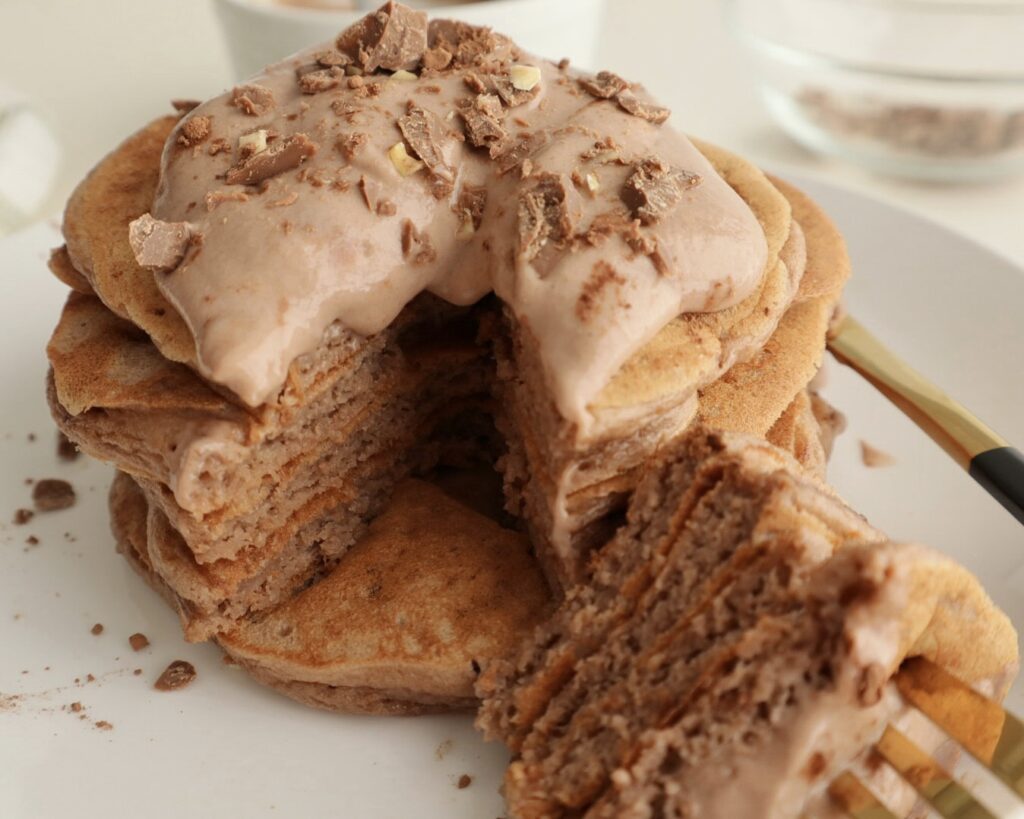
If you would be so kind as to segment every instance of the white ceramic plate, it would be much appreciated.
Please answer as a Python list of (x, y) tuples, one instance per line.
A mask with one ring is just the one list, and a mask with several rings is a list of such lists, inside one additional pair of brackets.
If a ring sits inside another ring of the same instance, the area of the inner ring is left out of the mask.
[[(44, 269), (46, 250), (59, 240), (53, 226), (39, 226), (0, 243), (4, 296), (0, 303), (0, 732), (0, 816), (15, 819), (74, 815), (80, 819), (119, 817), (492, 817), (504, 814), (498, 788), (505, 752), (476, 738), (468, 717), (396, 718), (339, 717), (304, 708), (249, 681), (243, 673), (222, 663), (217, 649), (183, 643), (175, 617), (114, 552), (107, 526), (105, 498), (111, 471), (83, 457), (71, 465), (56, 460), (53, 428), (43, 399), (44, 346), (65, 291)], [(1018, 374), (1024, 351), (1024, 274), (1007, 261), (922, 219), (850, 193), (809, 181), (803, 185), (831, 211), (849, 240), (857, 274), (848, 291), (851, 310), (909, 360), (968, 404), (1011, 440), (1024, 441), (1024, 381)], [(955, 556), (979, 575), (996, 601), (1024, 627), (1024, 531), (911, 424), (854, 374), (832, 365), (826, 395), (849, 416), (849, 428), (838, 443), (830, 475), (848, 500), (896, 538), (925, 541)], [(80, 498), (74, 509), (39, 516), (23, 527), (10, 524), (15, 508), (31, 506), (28, 478), (61, 477), (73, 481)], [(154, 692), (152, 683), (169, 661), (180, 658), (194, 662), (199, 676), (191, 687), (170, 693)], [(891, 468), (869, 470), (860, 462), (858, 440), (864, 439), (899, 459)], [(149, 635), (151, 647), (135, 654), (126, 640), (136, 630)], [(1010, 704), (1024, 712), (1024, 690), (1018, 685)], [(468, 789), (455, 787), (462, 773), (474, 777)], [(65, 709), (72, 701), (83, 704), (81, 715)], [(89, 632), (97, 621), (106, 627), (99, 637)], [(102, 719), (114, 725), (110, 731), (94, 727)], [(42, 542), (26, 551), (29, 534)]]

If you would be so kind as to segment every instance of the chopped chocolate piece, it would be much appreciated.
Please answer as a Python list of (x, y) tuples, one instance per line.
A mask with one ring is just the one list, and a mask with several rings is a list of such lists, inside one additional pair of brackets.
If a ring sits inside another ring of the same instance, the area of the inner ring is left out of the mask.
[(379, 207), (384, 200), (383, 196), (384, 186), (379, 182), (373, 178), (362, 175), (359, 180), (358, 186), (368, 209), (374, 213), (379, 213)]
[(13, 517), (13, 523), (16, 525), (23, 525), (28, 523), (33, 518), (35, 514), (33, 510), (24, 508), (18, 508)]
[(454, 170), (445, 158), (441, 148), (442, 141), (450, 137), (448, 130), (436, 115), (410, 102), (406, 114), (397, 121), (399, 129), (416, 156), (423, 162), (432, 176), (447, 183), (449, 192), (454, 178)]
[[(460, 192), (457, 203), (454, 208), (455, 212), (460, 215), (462, 223), (467, 235), (472, 235), (480, 226), (487, 201), (487, 191), (486, 187), (480, 187), (464, 184)], [(471, 226), (472, 230), (465, 226)]]
[(472, 777), (467, 774), (462, 774), (459, 778), (457, 782), (457, 788), (461, 790), (467, 788), (471, 785), (472, 781)]
[(319, 93), (336, 88), (346, 77), (345, 71), (341, 67), (334, 66), (325, 68), (315, 64), (297, 69), (297, 77), (299, 86), (302, 93), (310, 95)]
[(339, 35), (335, 44), (338, 50), (367, 72), (372, 72), (380, 68), (388, 70), (411, 69), (416, 68), (427, 48), (427, 14), (407, 7), (389, 0), (381, 9), (364, 17)]
[(521, 165), (526, 159), (534, 156), (543, 150), (551, 141), (550, 134), (545, 128), (531, 133), (515, 143), (504, 148), (501, 153), (496, 156), (498, 175), (503, 175)]
[(200, 101), (187, 99), (172, 99), (171, 104), (174, 110), (180, 113), (185, 114), (189, 112), (200, 105)]
[(463, 77), (464, 84), (471, 90), (479, 94), (490, 93), (494, 90), (493, 85), (489, 78), (486, 80), (474, 72), (467, 72)]
[(521, 192), (518, 207), (519, 251), (531, 262), (549, 240), (556, 243), (568, 240), (573, 234), (582, 212), (581, 202), (578, 194), (565, 174), (542, 173), (530, 178), (532, 183)]
[(155, 219), (147, 213), (129, 223), (129, 242), (137, 262), (141, 267), (154, 271), (168, 271), (174, 268), (182, 261), (194, 236), (190, 225), (186, 222), (166, 222)]
[(670, 115), (670, 109), (643, 102), (627, 89), (617, 94), (616, 100), (620, 107), (632, 115), (656, 124), (661, 124), (667, 120)]
[(530, 101), (538, 95), (540, 90), (539, 83), (526, 90), (516, 88), (512, 79), (507, 76), (496, 75), (491, 78), (494, 89), (503, 102), (508, 107), (515, 107)]
[(613, 235), (621, 231), (628, 225), (634, 224), (621, 213), (609, 211), (596, 216), (583, 235), (584, 241), (593, 246), (598, 247), (602, 245)]
[(459, 100), (459, 112), (465, 123), (467, 137), (473, 146), (490, 148), (492, 152), (508, 137), (502, 122), (503, 113), (499, 97), (492, 94), (480, 94), (471, 100)]
[(575, 313), (580, 322), (587, 322), (592, 317), (598, 306), (600, 298), (604, 290), (611, 287), (619, 288), (626, 284), (627, 280), (608, 263), (602, 260), (595, 264), (591, 274), (582, 287), (575, 306)]
[(439, 45), (435, 47), (429, 48), (423, 53), (422, 64), (425, 69), (432, 71), (443, 71), (451, 64), (454, 54), (444, 47)]
[(207, 211), (210, 212), (217, 208), (220, 204), (227, 202), (245, 202), (249, 200), (249, 195), (243, 191), (231, 191), (219, 190), (209, 192), (205, 195), (204, 200)]
[(150, 645), (150, 642), (144, 634), (140, 633), (134, 633), (127, 639), (133, 651), (137, 652), (142, 650)]
[(368, 139), (367, 134), (358, 132), (352, 132), (339, 137), (335, 144), (335, 146), (345, 159), (350, 162), (356, 154), (366, 143)]
[(420, 232), (410, 219), (405, 219), (402, 223), (401, 245), (404, 258), (414, 265), (426, 264), (434, 261), (437, 254), (426, 232)]
[(231, 184), (253, 185), (299, 166), (303, 161), (316, 153), (317, 147), (306, 134), (298, 133), (276, 142), (271, 147), (244, 160), (229, 170), (226, 176), (226, 183)]
[(594, 143), (592, 147), (580, 155), (581, 160), (586, 161), (594, 161), (604, 163), (629, 164), (622, 155), (620, 147), (612, 137), (606, 137), (605, 139)]
[(611, 72), (601, 71), (594, 77), (581, 77), (578, 81), (581, 87), (593, 96), (602, 99), (611, 99), (629, 88), (629, 83), (621, 77)]
[(196, 671), (193, 665), (187, 661), (177, 660), (171, 663), (162, 673), (154, 684), (154, 688), (161, 691), (169, 691), (178, 689), (188, 685), (196, 678)]
[(35, 484), (32, 495), (35, 509), (42, 512), (61, 510), (73, 506), (76, 500), (76, 495), (73, 487), (69, 482), (59, 479), (42, 479)]
[(183, 122), (180, 129), (177, 141), (179, 145), (186, 147), (190, 147), (198, 144), (204, 141), (210, 134), (210, 125), (211, 119), (207, 116), (193, 116)]
[(462, 67), (500, 63), (511, 57), (510, 43), (506, 38), (497, 36), (489, 28), (472, 25), (454, 20), (439, 19), (431, 21), (429, 28), (429, 44), (431, 48), (441, 47), (452, 54), (455, 66)]
[(92, 626), (90, 631), (95, 637), (103, 633), (105, 627), (101, 623), (97, 623)]
[(635, 165), (632, 173), (626, 182), (622, 192), (622, 198), (626, 205), (633, 211), (643, 224), (648, 225), (658, 221), (663, 215), (674, 207), (682, 197), (683, 192), (700, 184), (703, 179), (698, 175), (684, 170), (668, 167), (657, 158), (648, 158)]
[(327, 67), (343, 67), (349, 64), (351, 60), (348, 56), (336, 50), (331, 49), (319, 52), (314, 55), (314, 59), (320, 66)]
[(272, 110), (275, 106), (275, 99), (271, 90), (258, 84), (249, 84), (233, 88), (231, 102), (248, 116), (261, 116)]
[(67, 461), (73, 461), (77, 459), (80, 453), (76, 445), (59, 430), (57, 432), (57, 445), (56, 449), (58, 457), (62, 460)]

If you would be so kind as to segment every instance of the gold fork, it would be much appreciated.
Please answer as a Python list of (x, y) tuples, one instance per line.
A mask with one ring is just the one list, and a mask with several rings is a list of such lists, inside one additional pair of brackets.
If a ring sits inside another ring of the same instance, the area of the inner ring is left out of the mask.
[[(906, 661), (894, 680), (906, 701), (924, 714), (1024, 801), (1024, 723), (991, 700), (978, 693), (944, 670), (921, 657)], [(949, 819), (998, 819), (994, 813), (902, 732), (890, 725), (874, 747), (880, 756), (940, 815)], [(832, 798), (855, 819), (898, 819), (854, 773), (847, 771), (835, 779), (829, 789)]]
[(830, 333), (828, 348), (840, 362), (849, 366), (870, 382), (924, 431), (1020, 522), (1024, 525), (1024, 456), (964, 407), (909, 366), (888, 349), (862, 325), (849, 315), (838, 321)]

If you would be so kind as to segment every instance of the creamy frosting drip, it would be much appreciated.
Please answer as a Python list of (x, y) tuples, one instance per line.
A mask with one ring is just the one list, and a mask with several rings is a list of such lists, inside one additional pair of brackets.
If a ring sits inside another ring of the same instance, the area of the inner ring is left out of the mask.
[[(336, 78), (334, 88), (305, 94), (296, 74), (332, 45), (315, 47), (269, 68), (246, 84), (259, 90), (226, 93), (196, 108), (177, 126), (166, 144), (153, 216), (164, 223), (186, 223), (192, 245), (156, 281), (194, 333), (201, 372), (254, 406), (272, 399), (284, 383), (292, 360), (317, 348), (326, 329), (336, 320), (359, 335), (380, 332), (424, 289), (456, 304), (471, 304), (493, 290), (536, 338), (548, 384), (562, 415), (586, 428), (589, 406), (624, 362), (681, 312), (720, 310), (747, 297), (762, 280), (767, 254), (763, 233), (749, 208), (681, 133), (626, 111), (651, 102), (634, 86), (626, 104), (597, 97), (580, 86), (578, 74), (520, 52), (499, 37), (483, 79), (509, 77), (513, 64), (539, 67), (540, 80), (519, 105), (501, 105), (500, 122), (507, 134), (505, 149), (540, 133), (549, 139), (521, 165), (501, 174), (508, 162), (467, 140), (460, 105), (473, 104), (478, 95), (466, 82), (476, 67)], [(699, 185), (681, 185), (659, 218), (634, 222), (627, 182), (646, 158), (674, 171), (700, 175)], [(523, 195), (549, 178), (564, 195), (565, 237), (553, 231), (539, 252), (521, 241)], [(398, 124), (411, 105), (426, 111), (440, 136), (432, 165), (403, 176), (403, 152), (416, 168), (417, 151)], [(255, 174), (238, 170), (244, 150), (258, 149), (265, 135), (269, 151), (293, 150), (301, 163), (249, 185)], [(475, 225), (466, 216), (465, 195), (483, 192), (486, 201)], [(610, 138), (615, 148), (594, 148)], [(602, 237), (601, 225), (614, 226)]]

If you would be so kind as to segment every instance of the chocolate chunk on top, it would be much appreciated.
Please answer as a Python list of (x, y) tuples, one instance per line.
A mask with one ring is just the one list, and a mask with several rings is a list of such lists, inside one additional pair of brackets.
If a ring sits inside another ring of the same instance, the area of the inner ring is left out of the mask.
[(73, 506), (76, 500), (76, 495), (73, 487), (69, 482), (59, 479), (44, 479), (37, 482), (33, 489), (32, 497), (36, 510), (42, 512), (60, 510)]
[(379, 10), (368, 15), (339, 35), (336, 41), (337, 50), (366, 72), (372, 72), (380, 68), (392, 71), (417, 68), (427, 47), (427, 13), (416, 11), (401, 4), (389, 1)]
[(669, 167), (657, 158), (648, 158), (635, 165), (632, 173), (626, 181), (622, 193), (622, 199), (644, 225), (648, 225), (656, 222), (679, 202), (684, 192), (700, 184), (702, 179), (699, 175), (680, 169)]
[(629, 83), (621, 77), (611, 72), (602, 71), (592, 77), (583, 77), (578, 80), (580, 86), (593, 96), (602, 99), (610, 99), (629, 88)]
[(254, 185), (299, 166), (303, 161), (316, 153), (317, 147), (306, 134), (298, 133), (273, 143), (270, 147), (245, 159), (227, 172), (226, 179), (227, 184), (237, 184)]
[(522, 165), (525, 160), (534, 156), (541, 152), (551, 141), (550, 133), (544, 128), (533, 132), (511, 145), (505, 146), (500, 154), (496, 158), (498, 173), (503, 175)]
[(631, 91), (627, 90), (617, 93), (616, 100), (620, 107), (632, 115), (656, 124), (663, 124), (671, 114), (670, 109), (643, 102)]
[(443, 155), (441, 144), (451, 136), (446, 127), (436, 115), (410, 102), (407, 109), (407, 113), (398, 120), (398, 128), (416, 156), (422, 161), (430, 173), (435, 177), (449, 183), (454, 182), (454, 170)]
[(489, 148), (493, 156), (507, 137), (507, 133), (502, 123), (503, 114), (500, 98), (492, 94), (479, 94), (475, 98), (460, 100), (458, 110), (465, 124), (466, 135), (473, 146)]
[(518, 205), (519, 251), (529, 260), (533, 260), (548, 241), (563, 242), (569, 239), (573, 234), (582, 214), (581, 199), (566, 174), (540, 173), (530, 178), (529, 183), (521, 192)]
[(232, 104), (239, 108), (244, 114), (251, 116), (262, 116), (275, 108), (275, 99), (271, 90), (258, 84), (248, 84), (232, 89)]
[(342, 68), (337, 66), (325, 67), (315, 63), (311, 65), (301, 67), (296, 71), (298, 84), (303, 94), (311, 95), (334, 89), (349, 77)]
[(151, 214), (147, 213), (129, 223), (129, 243), (138, 264), (142, 267), (153, 271), (164, 272), (175, 268), (184, 257), (193, 238), (191, 226), (186, 222), (167, 222), (155, 219)]

